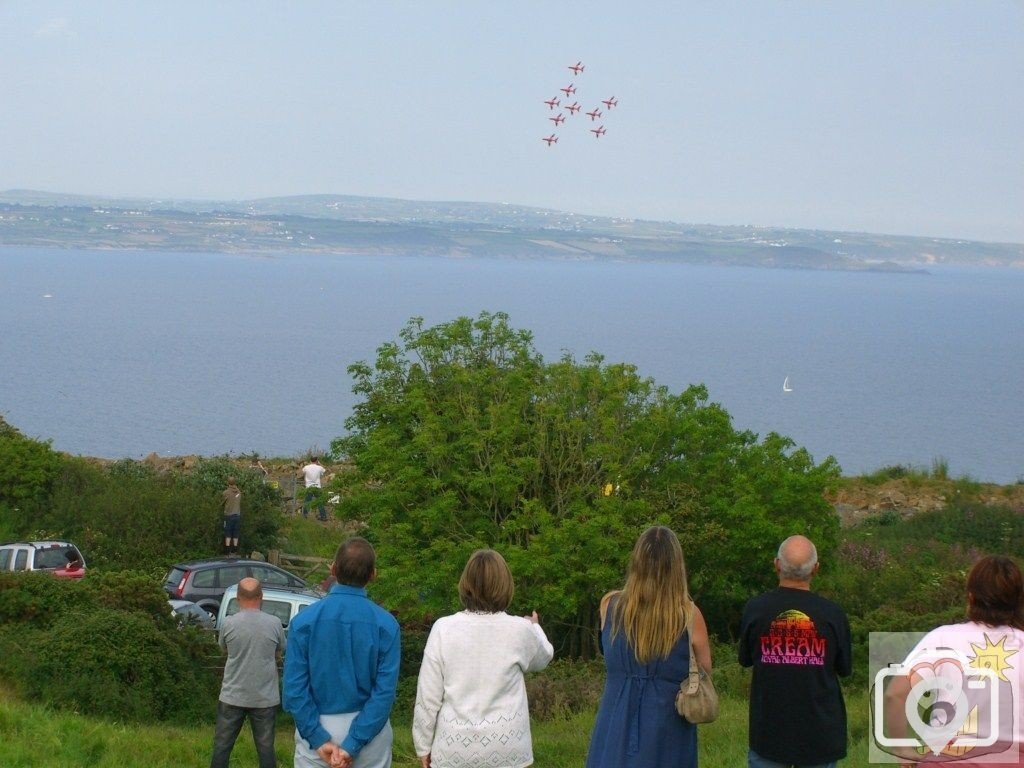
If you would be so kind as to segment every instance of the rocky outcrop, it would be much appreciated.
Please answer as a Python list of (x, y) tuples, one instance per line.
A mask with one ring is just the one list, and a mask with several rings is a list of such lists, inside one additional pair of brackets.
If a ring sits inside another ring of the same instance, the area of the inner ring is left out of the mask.
[(906, 478), (893, 479), (875, 486), (858, 478), (846, 478), (838, 489), (827, 496), (828, 501), (832, 503), (844, 526), (854, 525), (872, 516), (889, 512), (895, 512), (905, 517), (942, 508), (962, 493), (969, 492), (972, 499), (981, 503), (991, 505), (1004, 504), (1024, 510), (1024, 484), (1005, 486), (982, 484), (972, 484), (967, 488), (961, 488), (962, 483), (950, 480)]

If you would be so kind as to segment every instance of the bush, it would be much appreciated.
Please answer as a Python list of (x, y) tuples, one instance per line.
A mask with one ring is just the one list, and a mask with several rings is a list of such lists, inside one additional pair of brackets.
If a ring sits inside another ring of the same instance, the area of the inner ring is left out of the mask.
[(9, 690), (21, 698), (26, 698), (26, 682), (31, 678), (37, 662), (36, 651), (41, 645), (46, 636), (46, 632), (29, 624), (14, 625), (0, 621), (0, 679), (5, 690)]
[(222, 541), (221, 493), (230, 474), (237, 478), (243, 493), (241, 544), (245, 549), (265, 551), (273, 546), (281, 520), (279, 491), (264, 483), (262, 473), (238, 468), (224, 458), (201, 460), (192, 474), (159, 474), (139, 462), (122, 461), (103, 469), (80, 459), (67, 459), (55, 480), (46, 506), (21, 523), (20, 536), (41, 529), (59, 538), (71, 539), (82, 549), (90, 566), (151, 570), (160, 574), (170, 562), (219, 553)]
[(741, 666), (738, 659), (738, 642), (728, 642), (718, 641), (713, 635), (710, 639), (712, 658), (712, 677), (715, 686), (720, 695), (728, 695), (744, 699), (748, 699), (751, 681), (751, 674), (750, 670)]
[(214, 678), (195, 663), (174, 630), (162, 630), (146, 615), (101, 607), (89, 612), (66, 613), (55, 620), (50, 629), (39, 641), (29, 679), (24, 682), (28, 696), (85, 714), (111, 719), (138, 722), (173, 719), (212, 719), (217, 689)]
[(178, 630), (158, 581), (140, 572), (93, 572), (80, 581), (57, 579), (40, 573), (0, 573), (0, 677), (12, 683), (25, 696), (82, 712), (120, 720), (175, 719), (204, 719), (212, 716), (218, 687), (209, 658), (217, 651), (212, 633)]
[(45, 573), (19, 572), (0, 572), (0, 624), (28, 624), (45, 629), (66, 613), (86, 611), (96, 607), (118, 609), (138, 612), (148, 616), (159, 625), (170, 627), (175, 623), (171, 620), (166, 595), (157, 581), (147, 574), (138, 572), (90, 572), (80, 581), (54, 578)]
[(913, 468), (909, 466), (900, 464), (884, 466), (868, 474), (864, 475), (861, 479), (866, 483), (870, 485), (880, 485), (890, 480), (906, 477), (914, 472)]
[(542, 720), (567, 717), (582, 712), (591, 712), (596, 710), (601, 698), (605, 681), (605, 669), (603, 661), (591, 661), (555, 660), (545, 670), (526, 676), (526, 686), (531, 718)]
[(823, 558), (833, 551), (840, 528), (822, 492), (838, 478), (838, 465), (831, 457), (820, 463), (786, 437), (771, 433), (762, 437), (735, 429), (727, 412), (699, 385), (675, 395), (627, 364), (609, 364), (596, 352), (579, 361), (567, 354), (555, 363), (545, 363), (527, 331), (513, 329), (504, 313), (483, 313), (430, 328), (413, 318), (399, 334), (399, 340), (379, 346), (376, 362), (350, 366), (358, 402), (346, 424), (349, 434), (332, 442), (332, 453), (349, 458), (353, 470), (337, 477), (340, 518), (363, 524), (390, 576), (379, 583), (376, 594), (406, 616), (419, 618), (452, 610), (460, 570), (474, 548), (495, 548), (502, 552), (515, 576), (518, 593), (530, 599), (513, 605), (513, 611), (539, 610), (552, 643), (567, 655), (586, 659), (594, 655), (599, 595), (622, 584), (630, 551), (638, 535), (651, 524), (669, 524), (678, 534), (690, 567), (691, 585), (719, 631), (737, 620), (746, 597), (772, 582), (771, 557), (778, 542), (796, 531), (813, 537)]
[(932, 479), (943, 480), (949, 480), (949, 464), (946, 458), (940, 456), (932, 458), (930, 476)]
[(1006, 505), (991, 506), (976, 502), (957, 499), (946, 508), (932, 512), (917, 515), (907, 521), (901, 532), (906, 540), (916, 541), (933, 539), (939, 542), (974, 549), (973, 560), (986, 553), (1024, 557), (1024, 515)]
[(214, 526), (218, 530), (217, 539), (220, 540), (221, 516), (221, 494), (227, 484), (227, 477), (235, 477), (242, 494), (242, 524), (240, 544), (245, 551), (257, 550), (265, 552), (274, 547), (282, 519), (282, 497), (279, 489), (265, 482), (265, 475), (257, 469), (239, 467), (227, 457), (202, 458), (190, 472), (175, 475), (175, 481), (180, 486), (194, 489), (213, 501), (218, 511)]
[(46, 628), (55, 617), (74, 609), (81, 609), (87, 602), (78, 582), (53, 578), (49, 574), (26, 572), (0, 572), (0, 626), (8, 627), (14, 624), (30, 625)]
[(146, 573), (135, 571), (98, 571), (87, 574), (80, 583), (87, 595), (88, 600), (98, 606), (142, 613), (152, 617), (160, 623), (166, 620), (169, 626), (174, 623), (170, 616), (167, 596), (158, 580)]
[(61, 468), (63, 460), (60, 454), (52, 450), (50, 443), (30, 439), (24, 436), (0, 417), (0, 515), (4, 520), (3, 529), (14, 530), (32, 520), (37, 510), (43, 507), (52, 485)]

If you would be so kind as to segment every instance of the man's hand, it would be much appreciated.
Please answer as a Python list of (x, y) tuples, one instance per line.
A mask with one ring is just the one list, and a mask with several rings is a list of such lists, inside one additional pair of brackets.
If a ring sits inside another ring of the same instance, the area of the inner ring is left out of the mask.
[(345, 750), (339, 747), (336, 752), (335, 755), (330, 764), (332, 768), (352, 768), (354, 760), (350, 754)]
[(428, 754), (419, 758), (421, 762), (421, 768), (430, 768), (430, 754)]
[(351, 768), (352, 762), (351, 756), (344, 750), (332, 741), (328, 741), (318, 748), (317, 752), (321, 759), (332, 768)]

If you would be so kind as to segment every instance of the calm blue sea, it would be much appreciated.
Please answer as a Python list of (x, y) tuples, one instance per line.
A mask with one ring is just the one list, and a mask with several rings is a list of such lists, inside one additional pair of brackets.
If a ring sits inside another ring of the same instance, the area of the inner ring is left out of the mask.
[[(702, 381), (742, 429), (786, 433), (820, 460), (833, 454), (850, 475), (897, 462), (928, 466), (936, 456), (947, 459), (951, 474), (1009, 483), (1024, 475), (1024, 271), (940, 269), (929, 275), (785, 271), (684, 265), (317, 256), (267, 256), (0, 248), (0, 414), (23, 431), (69, 452), (110, 457), (258, 452), (266, 456), (292, 455), (341, 435), (354, 400), (346, 367), (354, 361), (372, 360), (379, 344), (394, 339), (409, 316), (423, 316), (430, 325), (483, 310), (508, 312), (515, 327), (530, 329), (545, 358), (599, 351), (610, 361), (627, 361), (674, 391)], [(781, 390), (787, 375), (793, 392)]]

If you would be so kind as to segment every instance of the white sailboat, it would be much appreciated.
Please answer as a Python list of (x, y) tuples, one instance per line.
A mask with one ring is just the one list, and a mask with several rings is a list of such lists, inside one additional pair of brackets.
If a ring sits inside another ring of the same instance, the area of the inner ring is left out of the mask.
[(789, 378), (790, 377), (786, 376), (783, 385), (783, 392), (791, 392), (793, 391), (789, 384)]

